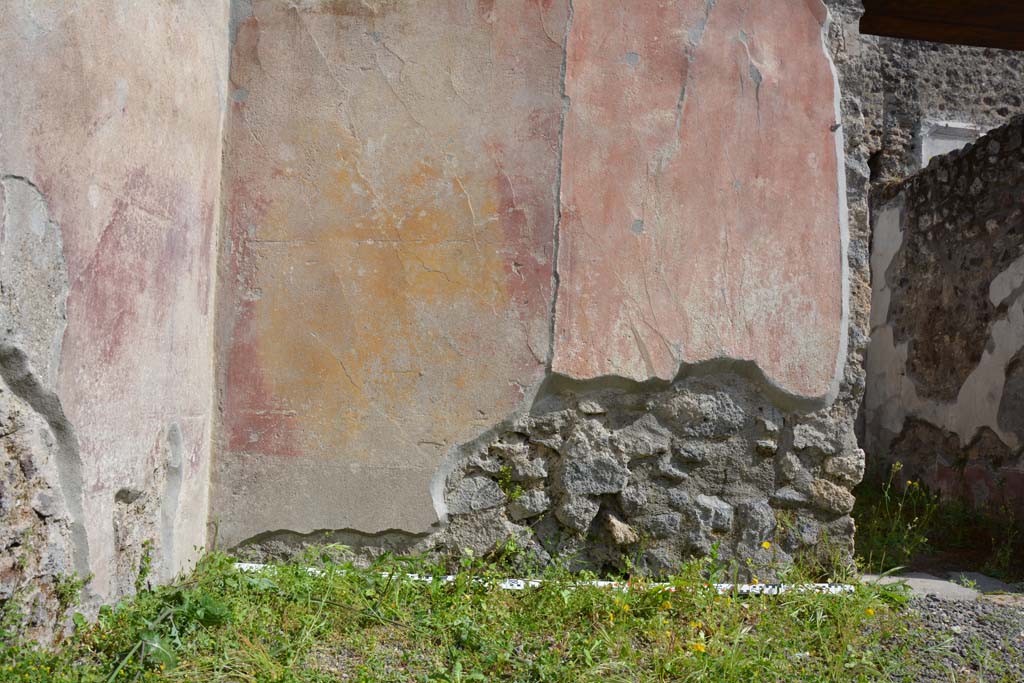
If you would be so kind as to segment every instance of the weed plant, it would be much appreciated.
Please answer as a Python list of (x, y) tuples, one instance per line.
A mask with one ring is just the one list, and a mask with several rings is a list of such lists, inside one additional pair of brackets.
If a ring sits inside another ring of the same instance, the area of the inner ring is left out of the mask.
[(858, 492), (854, 513), (857, 529), (855, 540), (857, 553), (871, 570), (883, 572), (906, 565), (915, 555), (927, 547), (928, 539), (927, 533), (938, 510), (937, 500), (918, 482), (910, 480), (903, 482), (899, 479), (902, 469), (902, 464), (896, 461), (889, 469), (888, 477), (879, 485), (877, 479), (863, 485)]
[(856, 503), (853, 514), (857, 524), (856, 552), (866, 570), (882, 573), (911, 564), (916, 556), (926, 553), (946, 553), (976, 564), (973, 568), (993, 576), (1011, 581), (1024, 579), (1024, 536), (1020, 524), (1007, 509), (980, 511), (959, 500), (941, 498), (918, 481), (902, 478), (902, 463), (896, 462), (890, 468), (886, 477), (870, 477), (856, 489)]

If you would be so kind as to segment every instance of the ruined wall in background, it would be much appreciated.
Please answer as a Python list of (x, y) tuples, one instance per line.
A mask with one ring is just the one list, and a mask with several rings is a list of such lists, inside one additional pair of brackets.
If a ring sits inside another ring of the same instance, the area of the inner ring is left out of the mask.
[(1004, 123), (1015, 114), (1024, 113), (1024, 56), (1019, 52), (885, 38), (859, 34), (858, 23), (864, 8), (859, 0), (826, 0), (833, 15), (829, 41), (840, 76), (847, 144), (851, 191), (859, 175), (879, 181), (905, 178), (921, 167), (922, 127), (927, 131), (933, 122), (959, 122), (985, 131)]
[[(863, 400), (865, 382), (863, 357), (870, 337), (875, 331), (869, 318), (871, 309), (869, 250), (871, 238), (871, 189), (911, 175), (920, 168), (922, 133), (933, 127), (932, 122), (955, 121), (986, 130), (1006, 122), (1013, 115), (1024, 111), (1024, 72), (1020, 53), (860, 35), (857, 24), (864, 8), (858, 0), (827, 0), (833, 20), (829, 30), (829, 47), (839, 75), (846, 151), (846, 181), (849, 216), (850, 361), (846, 366), (846, 381), (851, 390), (848, 404), (858, 417), (858, 437), (865, 447), (865, 414), (856, 404)], [(886, 461), (867, 448), (867, 469), (883, 469)]]
[[(882, 245), (869, 266), (869, 248), (873, 223), (876, 229), (881, 219), (870, 197), (872, 187), (881, 187), (919, 171), (923, 132), (934, 122), (961, 122), (986, 130), (1006, 123), (1011, 117), (1024, 111), (1024, 70), (1019, 52), (954, 46), (860, 35), (857, 24), (863, 8), (858, 0), (827, 0), (834, 19), (828, 39), (840, 78), (844, 128), (847, 150), (847, 185), (849, 209), (850, 308), (850, 348), (865, 350), (869, 338), (874, 342), (883, 335), (885, 298), (872, 300), (871, 279), (878, 284), (892, 255)], [(886, 445), (878, 436), (878, 420), (871, 410), (861, 410), (857, 430), (867, 454), (867, 468), (882, 471), (890, 461)], [(862, 376), (853, 386), (865, 387), (863, 363), (847, 364), (848, 377), (853, 367)], [(869, 387), (880, 382), (873, 374), (865, 381)], [(935, 452), (934, 446), (920, 445), (927, 452)], [(883, 386), (894, 380), (882, 378)], [(949, 433), (937, 441), (948, 441)]]
[(626, 556), (657, 572), (720, 542), (724, 556), (785, 559), (826, 539), (848, 550), (852, 537), (850, 487), (860, 479), (863, 457), (852, 434), (860, 382), (858, 351), (847, 349), (846, 209), (837, 86), (825, 43), (828, 13), (818, 0), (791, 0), (766, 6), (730, 0), (684, 0), (642, 8), (615, 2), (263, 2), (236, 4), (219, 325), (222, 421), (212, 508), (220, 541), (258, 555), (293, 552), (296, 544), (335, 539), (364, 546), (485, 551), (512, 537), (541, 558), (570, 554), (589, 566), (622, 567)]
[(867, 446), (882, 462), (902, 461), (909, 479), (918, 479), (945, 495), (964, 499), (980, 508), (1006, 506), (1017, 515), (1024, 515), (1024, 365), (1024, 200), (1024, 117), (1019, 117), (959, 152), (934, 159), (925, 170), (881, 194), (874, 217), (872, 342), (868, 351)]
[[(133, 590), (145, 541), (153, 546), (155, 579), (166, 579), (185, 566), (205, 540), (212, 391), (213, 256), (219, 196), (221, 120), (225, 97), (228, 17), (226, 4), (199, 0), (128, 3), (111, 0), (29, 2), (0, 5), (0, 121), (4, 121), (0, 145), (0, 423), (4, 431), (0, 499), (4, 530), (1, 584), (4, 598), (26, 584), (44, 591), (65, 571), (93, 577), (87, 590), (107, 601)], [(53, 596), (16, 595), (30, 611)], [(32, 546), (16, 544), (21, 530), (31, 537)]]

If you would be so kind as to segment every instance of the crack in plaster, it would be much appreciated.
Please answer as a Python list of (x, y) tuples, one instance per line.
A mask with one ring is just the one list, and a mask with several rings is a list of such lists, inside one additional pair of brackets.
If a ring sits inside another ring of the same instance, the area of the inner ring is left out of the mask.
[[(849, 287), (846, 255), (848, 238), (844, 164), (838, 164), (838, 183), (840, 206), (843, 303), (840, 346), (833, 387), (826, 396), (808, 397), (788, 392), (770, 379), (755, 361), (728, 357), (720, 357), (694, 363), (679, 362), (675, 379), (669, 380), (653, 377), (641, 382), (611, 374), (580, 381), (553, 372), (557, 319), (556, 313), (561, 281), (558, 265), (560, 236), (563, 220), (562, 186), (564, 166), (565, 125), (572, 102), (566, 91), (569, 43), (572, 29), (574, 8), (572, 0), (568, 0), (568, 13), (561, 47), (560, 86), (562, 106), (557, 139), (557, 170), (553, 191), (555, 204), (555, 225), (552, 248), (552, 289), (549, 319), (549, 345), (545, 376), (532, 387), (523, 387), (524, 397), (519, 409), (472, 440), (451, 446), (448, 455), (434, 473), (430, 489), (439, 524), (444, 525), (448, 517), (443, 488), (447, 477), (466, 455), (509, 428), (515, 420), (554, 392), (570, 387), (577, 391), (591, 391), (606, 387), (627, 388), (632, 391), (643, 392), (666, 387), (684, 378), (729, 372), (746, 379), (763, 391), (772, 404), (783, 410), (808, 414), (832, 402), (837, 392), (846, 361)], [(666, 162), (679, 147), (678, 134), (682, 126), (692, 73), (688, 68), (680, 88), (676, 109), (674, 149), (662, 152), (655, 173), (655, 183)], [(704, 18), (685, 36), (682, 48), (691, 62), (704, 36), (716, 0), (706, 0)], [(351, 533), (366, 537), (376, 537), (389, 533), (369, 534), (353, 529), (317, 530), (306, 534), (284, 529), (264, 532), (246, 539), (242, 544), (256, 543), (284, 535), (307, 537), (329, 533)], [(375, 57), (377, 69), (386, 86), (414, 124), (426, 133), (431, 146), (436, 147), (431, 131), (417, 119), (386, 73), (380, 61)], [(838, 82), (835, 65), (827, 48), (828, 20), (822, 28), (822, 48), (833, 75), (836, 113), (840, 116)], [(453, 181), (465, 197), (475, 226), (479, 223), (474, 207), (457, 173)], [(755, 94), (759, 106), (760, 72), (751, 62), (751, 78), (758, 88)], [(845, 159), (842, 132), (835, 135), (838, 159)], [(329, 71), (330, 67), (322, 49), (316, 44), (316, 49)], [(419, 534), (390, 530), (417, 538), (426, 537), (430, 532)], [(661, 335), (663, 341), (678, 360), (677, 350)], [(251, 5), (247, 0), (236, 0), (233, 5)], [(404, 64), (403, 59), (386, 45), (388, 51)], [(471, 238), (479, 251), (475, 228)], [(657, 327), (644, 319), (643, 323), (657, 331)], [(400, 233), (398, 239), (389, 241), (403, 242)], [(356, 160), (356, 171), (362, 177)]]
[(559, 247), (563, 216), (562, 199), (562, 176), (564, 172), (564, 148), (565, 126), (571, 102), (566, 89), (568, 66), (568, 50), (574, 15), (574, 0), (568, 0), (566, 23), (562, 45), (563, 54), (560, 69), (560, 91), (562, 103), (557, 142), (557, 170), (554, 189), (555, 223), (553, 234), (552, 261), (552, 292), (549, 313), (549, 352), (545, 370), (548, 375), (552, 372), (557, 334), (557, 303), (561, 280), (559, 270)]

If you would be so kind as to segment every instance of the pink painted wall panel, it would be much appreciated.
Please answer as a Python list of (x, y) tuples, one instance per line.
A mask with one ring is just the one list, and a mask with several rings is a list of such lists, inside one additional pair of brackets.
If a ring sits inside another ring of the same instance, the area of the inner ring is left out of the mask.
[(844, 339), (841, 149), (837, 145), (836, 83), (821, 37), (826, 8), (818, 1), (684, 0), (639, 4), (597, 0), (576, 5), (568, 47), (566, 93), (571, 102), (565, 127), (554, 371), (578, 378), (617, 375), (637, 380), (674, 378), (682, 365), (720, 358), (751, 360), (780, 388), (800, 396), (823, 397), (833, 390)]

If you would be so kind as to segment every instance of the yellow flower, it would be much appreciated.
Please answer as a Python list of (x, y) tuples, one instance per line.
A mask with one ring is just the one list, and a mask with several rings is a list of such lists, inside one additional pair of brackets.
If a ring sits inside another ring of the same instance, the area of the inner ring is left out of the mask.
[(760, 583), (758, 578), (756, 576), (752, 578), (752, 583), (753, 585), (757, 585)]
[(698, 630), (702, 628), (703, 628), (703, 623), (700, 621), (691, 621), (689, 625), (691, 629)]
[(671, 604), (669, 601), (665, 601), (660, 605), (660, 609), (662, 610), (666, 610), (671, 609)]
[(625, 612), (629, 612), (631, 608), (629, 604), (624, 604), (622, 607), (623, 611)]
[(766, 550), (769, 550), (771, 547), (771, 543), (767, 540), (762, 542), (761, 547)]
[(700, 642), (694, 642), (690, 644), (690, 648), (694, 651), (700, 653), (705, 653), (707, 648), (704, 643)]
[(866, 613), (868, 617), (872, 617), (876, 614), (874, 609), (870, 607), (866, 609)]

